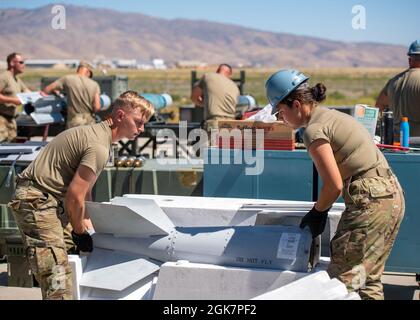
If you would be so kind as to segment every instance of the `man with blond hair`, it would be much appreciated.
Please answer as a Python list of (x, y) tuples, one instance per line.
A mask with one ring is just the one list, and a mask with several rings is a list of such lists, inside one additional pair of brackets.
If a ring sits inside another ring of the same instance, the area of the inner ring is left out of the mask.
[(105, 166), (111, 154), (111, 144), (125, 138), (131, 140), (144, 131), (144, 125), (150, 118), (154, 111), (152, 105), (145, 99), (133, 91), (127, 91), (119, 96), (113, 104), (111, 116), (106, 120), (100, 123), (72, 128), (61, 133), (48, 144), (31, 164), (19, 175), (14, 198), (9, 204), (13, 211), (25, 245), (27, 258), (32, 271), (40, 285), (44, 299), (72, 299), (72, 289), (71, 272), (66, 251), (66, 228), (70, 229), (71, 237), (78, 250), (84, 252), (92, 252), (93, 244), (89, 231), (93, 228), (85, 208), (85, 200), (91, 200), (91, 190), (97, 178)]
[(21, 54), (15, 52), (7, 55), (7, 70), (1, 73), (0, 74), (0, 143), (4, 141), (11, 142), (17, 135), (17, 126), (15, 118), (17, 114), (17, 107), (22, 104), (17, 97), (17, 93), (30, 92), (30, 91), (20, 78), (16, 76), (24, 72), (25, 66), (25, 62)]

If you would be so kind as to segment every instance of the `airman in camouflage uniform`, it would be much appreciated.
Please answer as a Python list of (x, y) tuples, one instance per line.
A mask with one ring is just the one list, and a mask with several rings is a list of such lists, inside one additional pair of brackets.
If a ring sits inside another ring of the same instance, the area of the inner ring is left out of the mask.
[[(9, 205), (12, 209), (23, 239), (27, 257), (32, 271), (40, 285), (44, 299), (72, 299), (72, 274), (66, 251), (72, 244), (70, 236), (79, 251), (90, 252), (93, 248), (93, 241), (88, 231), (92, 226), (85, 208), (85, 200), (91, 200), (91, 192), (96, 180), (108, 161), (111, 153), (111, 144), (122, 139), (133, 139), (144, 130), (144, 123), (148, 121), (153, 113), (153, 107), (148, 101), (132, 90), (122, 94), (113, 104), (111, 118), (101, 123), (73, 128), (65, 131), (56, 137), (40, 152), (38, 156), (18, 177), (17, 185), (14, 197)], [(66, 207), (64, 212), (62, 201)]]
[(328, 212), (341, 193), (344, 199), (346, 206), (341, 218), (335, 235), (331, 242), (331, 262), (328, 268), (329, 275), (342, 281), (350, 292), (355, 291), (359, 293), (362, 299), (384, 299), (381, 276), (395, 240), (404, 214), (405, 206), (402, 189), (383, 154), (379, 151), (367, 129), (353, 117), (335, 110), (330, 110), (317, 105), (326, 99), (326, 87), (320, 83), (311, 88), (308, 83), (309, 78), (297, 70), (281, 70), (272, 75), (266, 83), (267, 96), (270, 103), (287, 125), (295, 129), (304, 128), (303, 140), (323, 182), (320, 194), (312, 209), (302, 218), (300, 228), (309, 227), (314, 238), (323, 233), (328, 217)]

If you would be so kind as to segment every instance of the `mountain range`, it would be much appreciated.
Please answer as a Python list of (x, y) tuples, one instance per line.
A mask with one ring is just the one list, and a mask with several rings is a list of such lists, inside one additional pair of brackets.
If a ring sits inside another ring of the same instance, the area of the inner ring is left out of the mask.
[(55, 15), (51, 12), (52, 4), (34, 9), (0, 9), (0, 56), (4, 57), (9, 53), (15, 51), (20, 52), (27, 58), (81, 58), (85, 59), (104, 58), (138, 59), (140, 61), (148, 61), (153, 58), (160, 58), (170, 63), (191, 60), (214, 64), (225, 62), (235, 65), (239, 64), (266, 67), (401, 67), (407, 65), (406, 48), (398, 45), (375, 43), (355, 43), (328, 40), (313, 37), (263, 31), (235, 25), (199, 20), (175, 19), (171, 20), (148, 16), (140, 13), (125, 13), (113, 10), (92, 8), (70, 5), (66, 5), (66, 28), (55, 30), (51, 23)]

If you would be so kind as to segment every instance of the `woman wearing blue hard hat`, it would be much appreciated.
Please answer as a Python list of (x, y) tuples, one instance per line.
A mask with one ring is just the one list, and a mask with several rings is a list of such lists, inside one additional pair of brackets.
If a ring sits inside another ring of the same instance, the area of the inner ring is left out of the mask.
[(385, 264), (395, 240), (405, 209), (403, 192), (398, 181), (390, 169), (387, 161), (374, 143), (367, 129), (352, 117), (339, 111), (326, 109), (317, 105), (326, 99), (326, 87), (319, 83), (312, 87), (308, 85), (309, 78), (297, 70), (281, 70), (272, 75), (266, 82), (266, 93), (274, 112), (278, 112), (280, 118), (289, 126), (295, 129), (304, 127), (303, 141), (322, 179), (323, 183), (319, 198), (312, 208), (301, 220), (301, 228), (308, 226), (314, 238), (324, 231), (329, 209), (342, 193), (346, 207), (341, 218), (335, 235), (331, 242), (331, 262), (327, 270), (331, 277), (336, 277), (346, 284), (349, 292), (357, 291), (363, 299), (384, 299), (381, 278)]

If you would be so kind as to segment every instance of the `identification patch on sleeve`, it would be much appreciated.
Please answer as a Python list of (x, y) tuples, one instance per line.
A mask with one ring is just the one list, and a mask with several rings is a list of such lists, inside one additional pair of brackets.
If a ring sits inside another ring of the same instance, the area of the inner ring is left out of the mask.
[(292, 260), (296, 259), (296, 256), (300, 239), (301, 235), (297, 233), (283, 233), (281, 236), (279, 243), (277, 254), (277, 258), (282, 259), (287, 259)]

